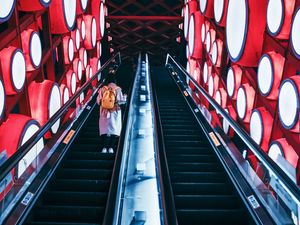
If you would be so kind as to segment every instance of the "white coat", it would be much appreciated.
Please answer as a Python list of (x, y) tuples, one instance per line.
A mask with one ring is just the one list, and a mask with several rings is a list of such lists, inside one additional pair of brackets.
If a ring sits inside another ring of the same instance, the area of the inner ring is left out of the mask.
[[(122, 121), (121, 108), (117, 104), (114, 109), (109, 110), (105, 109), (100, 106), (99, 125), (99, 129), (100, 135), (107, 134), (112, 135), (116, 135), (120, 136), (121, 129), (122, 125)], [(117, 85), (113, 83), (109, 83), (107, 86), (112, 88), (116, 93), (116, 101), (120, 104), (124, 103), (123, 99), (124, 99), (121, 88), (117, 86)], [(102, 87), (98, 92), (97, 100), (97, 104), (100, 105), (102, 97), (104, 90)]]

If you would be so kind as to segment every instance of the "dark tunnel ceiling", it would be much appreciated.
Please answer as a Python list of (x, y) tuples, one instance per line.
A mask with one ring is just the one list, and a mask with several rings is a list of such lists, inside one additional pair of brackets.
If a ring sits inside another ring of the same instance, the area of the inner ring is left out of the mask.
[(116, 51), (114, 52), (121, 51), (122, 59), (126, 61), (137, 57), (137, 56), (140, 51), (149, 53), (151, 63), (158, 64), (162, 64), (165, 60), (166, 53), (169, 52), (173, 54), (177, 54), (179, 50), (179, 45), (176, 41), (177, 36), (182, 36), (182, 31), (179, 30), (178, 25), (183, 22), (182, 18), (180, 17), (183, 4), (183, 0), (107, 0), (108, 16), (106, 20), (110, 23), (110, 28), (107, 29), (107, 34), (113, 38), (108, 44)]

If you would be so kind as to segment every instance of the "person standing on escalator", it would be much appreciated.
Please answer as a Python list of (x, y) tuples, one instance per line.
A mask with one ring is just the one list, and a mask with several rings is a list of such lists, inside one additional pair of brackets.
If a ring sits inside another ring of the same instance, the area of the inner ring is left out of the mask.
[(122, 90), (116, 83), (116, 77), (115, 72), (113, 69), (107, 76), (103, 83), (103, 85), (98, 92), (97, 100), (97, 104), (100, 105), (99, 126), (99, 131), (103, 148), (101, 152), (104, 153), (114, 153), (114, 149), (117, 143), (118, 139), (120, 135), (122, 124), (122, 118), (120, 105), (126, 103), (126, 95), (123, 95)]

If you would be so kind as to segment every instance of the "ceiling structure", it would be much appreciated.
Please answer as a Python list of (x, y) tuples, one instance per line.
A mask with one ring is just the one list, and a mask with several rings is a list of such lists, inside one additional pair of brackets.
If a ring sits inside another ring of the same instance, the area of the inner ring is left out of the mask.
[(105, 20), (111, 25), (107, 29), (107, 33), (109, 37), (109, 45), (115, 52), (120, 51), (122, 56), (122, 59), (126, 61), (137, 57), (139, 52), (147, 52), (152, 64), (161, 64), (165, 61), (166, 53), (178, 54), (179, 48), (179, 44), (176, 40), (177, 37), (183, 37), (182, 30), (179, 29), (179, 24), (183, 22), (183, 18), (181, 16), (181, 10), (183, 6), (183, 0), (109, 0), (106, 2), (108, 9), (108, 15)]

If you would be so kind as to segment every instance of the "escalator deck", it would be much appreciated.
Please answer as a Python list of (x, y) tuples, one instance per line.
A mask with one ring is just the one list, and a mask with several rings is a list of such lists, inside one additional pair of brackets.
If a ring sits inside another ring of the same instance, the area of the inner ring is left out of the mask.
[(98, 123), (99, 111), (97, 106), (96, 106), (72, 145), (57, 170), (56, 174), (52, 177), (27, 219), (26, 224), (55, 225), (53, 224), (68, 225), (83, 225), (102, 224), (108, 195), (114, 162), (115, 154), (101, 153), (100, 138), (99, 139)]
[(248, 218), (249, 218), (241, 199), (234, 188), (221, 163), (209, 143), (189, 107), (176, 86), (168, 74), (164, 74), (160, 71), (160, 78), (154, 78), (161, 122), (167, 161), (175, 205), (177, 220), (179, 225), (203, 224), (249, 224)]

